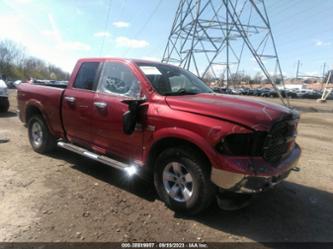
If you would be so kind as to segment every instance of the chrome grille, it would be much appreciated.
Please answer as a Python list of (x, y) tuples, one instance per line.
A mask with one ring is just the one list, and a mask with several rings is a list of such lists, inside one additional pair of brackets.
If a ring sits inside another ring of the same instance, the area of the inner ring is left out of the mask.
[(268, 161), (273, 163), (278, 161), (289, 155), (289, 154), (293, 148), (295, 143), (296, 133), (297, 120), (286, 120), (278, 122), (274, 125), (269, 133), (266, 138), (264, 145), (263, 155), (264, 159)]

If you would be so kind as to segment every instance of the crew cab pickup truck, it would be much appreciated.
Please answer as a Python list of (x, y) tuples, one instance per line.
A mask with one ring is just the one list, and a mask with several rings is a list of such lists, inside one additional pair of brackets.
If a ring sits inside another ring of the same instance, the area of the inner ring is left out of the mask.
[(229, 96), (215, 93), (203, 82), (193, 74), (176, 66), (149, 61), (114, 58), (91, 58), (78, 60), (66, 88), (46, 86), (23, 83), (18, 86), (18, 103), (20, 120), (27, 124), (29, 137), (32, 148), (39, 153), (46, 153), (58, 146), (86, 157), (125, 171), (124, 177), (143, 173), (150, 176), (161, 199), (167, 206), (176, 211), (194, 215), (206, 209), (216, 197), (220, 200), (224, 196), (254, 194), (274, 186), (286, 178), (291, 171), (297, 169), (296, 164), (302, 151), (295, 141), (299, 114), (295, 111), (283, 106), (264, 102), (246, 97)]

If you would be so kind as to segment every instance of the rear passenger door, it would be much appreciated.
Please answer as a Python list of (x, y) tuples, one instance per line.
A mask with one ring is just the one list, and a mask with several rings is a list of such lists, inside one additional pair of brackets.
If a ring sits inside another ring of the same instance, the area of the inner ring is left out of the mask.
[(92, 132), (93, 109), (93, 101), (98, 79), (98, 74), (100, 66), (100, 62), (83, 62), (71, 87), (67, 88), (65, 91), (63, 99), (63, 122), (65, 130), (67, 134), (67, 138), (72, 142), (86, 147), (90, 147), (92, 141), (91, 130)]

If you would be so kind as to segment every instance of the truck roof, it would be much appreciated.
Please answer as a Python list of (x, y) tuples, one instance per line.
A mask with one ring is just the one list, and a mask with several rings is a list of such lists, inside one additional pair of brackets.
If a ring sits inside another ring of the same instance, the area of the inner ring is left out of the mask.
[(124, 58), (118, 57), (95, 57), (90, 58), (81, 58), (77, 61), (80, 62), (98, 61), (105, 62), (103, 61), (114, 60), (121, 61), (126, 63), (127, 62), (141, 63), (158, 64), (165, 64), (167, 63), (163, 63), (156, 61), (141, 59)]

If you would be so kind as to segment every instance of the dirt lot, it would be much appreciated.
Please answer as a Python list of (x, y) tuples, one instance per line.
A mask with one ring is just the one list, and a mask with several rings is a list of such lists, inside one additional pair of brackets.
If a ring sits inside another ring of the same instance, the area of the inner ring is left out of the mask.
[(197, 218), (178, 217), (158, 200), (152, 185), (138, 179), (128, 180), (122, 173), (108, 167), (80, 157), (70, 152), (59, 150), (47, 156), (40, 155), (33, 152), (28, 142), (27, 132), (14, 113), (16, 107), (14, 90), (11, 95), (11, 113), (0, 116), (0, 136), (9, 138), (10, 142), (0, 144), (0, 241), (156, 241), (267, 241), (333, 241), (333, 103), (316, 104), (314, 100), (293, 101), (293, 104), (302, 110), (302, 119), (300, 124), (298, 141), (303, 149), (303, 154), (299, 164), (301, 172), (292, 174), (288, 179), (273, 191), (265, 193), (258, 197), (252, 205), (241, 211), (233, 212), (220, 211), (216, 206)]

